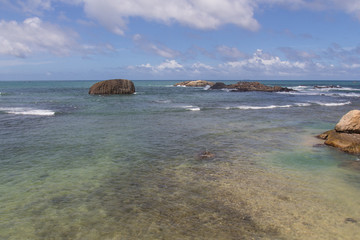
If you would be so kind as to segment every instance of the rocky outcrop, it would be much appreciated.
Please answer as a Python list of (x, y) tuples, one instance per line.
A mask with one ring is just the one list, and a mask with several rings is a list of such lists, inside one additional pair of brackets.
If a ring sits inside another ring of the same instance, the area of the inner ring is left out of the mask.
[(226, 84), (219, 82), (213, 86), (209, 89), (230, 89), (231, 91), (240, 92), (252, 91), (271, 92), (288, 92), (293, 91), (295, 90), (289, 88), (277, 86), (267, 86), (258, 82), (239, 82), (235, 84), (226, 85)]
[(224, 83), (220, 82), (216, 82), (210, 89), (226, 89), (227, 87), (228, 86)]
[(132, 81), (124, 79), (114, 79), (110, 80), (107, 80), (96, 83), (92, 86), (91, 86), (89, 90), (89, 94), (109, 95), (112, 94), (131, 94), (135, 93), (135, 87)]
[(341, 119), (336, 125), (334, 130), (327, 131), (319, 135), (318, 137), (325, 140), (324, 144), (335, 147), (345, 152), (356, 154), (360, 153), (360, 110), (353, 110), (344, 115)]
[(335, 129), (337, 132), (356, 133), (360, 133), (360, 110), (352, 110), (342, 117), (338, 123), (336, 124)]
[(177, 83), (173, 86), (178, 86), (195, 87), (204, 87), (210, 85), (208, 86), (212, 86), (216, 83), (212, 82), (203, 80), (196, 80), (192, 81), (186, 81), (178, 83)]

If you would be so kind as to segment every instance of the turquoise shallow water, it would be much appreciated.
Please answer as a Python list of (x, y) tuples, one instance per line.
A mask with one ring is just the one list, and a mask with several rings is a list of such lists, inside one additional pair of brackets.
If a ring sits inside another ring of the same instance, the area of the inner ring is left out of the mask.
[[(360, 107), (360, 82), (264, 81), (268, 85), (276, 84), (297, 89), (295, 93), (261, 93), (255, 92), (237, 93), (197, 88), (172, 87), (174, 81), (134, 81), (137, 94), (125, 96), (91, 96), (86, 93), (94, 81), (58, 81), (54, 82), (0, 82), (0, 235), (0, 239), (352, 239), (360, 233), (360, 181), (358, 156), (344, 154), (332, 148), (317, 146), (320, 142), (312, 136), (332, 128), (344, 113)], [(208, 150), (216, 155), (211, 159), (200, 159), (199, 155)], [(338, 86), (342, 88), (313, 88), (319, 86)]]

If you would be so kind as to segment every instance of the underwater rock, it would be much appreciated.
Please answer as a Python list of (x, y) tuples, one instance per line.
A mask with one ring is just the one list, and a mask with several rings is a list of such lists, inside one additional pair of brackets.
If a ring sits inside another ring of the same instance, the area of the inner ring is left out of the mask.
[(201, 154), (199, 154), (198, 158), (201, 159), (207, 159), (214, 158), (215, 156), (215, 154), (208, 151), (206, 151), (202, 152)]
[(203, 80), (196, 80), (192, 81), (186, 81), (178, 83), (177, 83), (173, 86), (178, 86), (195, 87), (204, 87), (210, 85), (208, 86), (212, 86), (216, 83), (212, 82)]
[(119, 94), (131, 94), (135, 93), (135, 87), (132, 81), (125, 79), (114, 79), (110, 80), (107, 80), (96, 83), (90, 87), (89, 92), (89, 94), (98, 94), (102, 95)]
[(289, 88), (278, 86), (267, 86), (258, 82), (237, 82), (239, 83), (227, 85), (223, 83), (217, 83), (212, 87), (209, 89), (231, 89), (231, 91), (238, 92), (254, 91), (269, 92), (287, 92), (294, 91), (294, 90)]
[(334, 130), (330, 130), (323, 133), (317, 136), (319, 138), (325, 140), (324, 144), (335, 147), (345, 152), (353, 154), (360, 154), (360, 136), (359, 132), (360, 128), (360, 110), (353, 110), (344, 115), (336, 126)]
[(352, 218), (346, 218), (345, 221), (345, 223), (357, 223), (357, 220), (356, 220)]

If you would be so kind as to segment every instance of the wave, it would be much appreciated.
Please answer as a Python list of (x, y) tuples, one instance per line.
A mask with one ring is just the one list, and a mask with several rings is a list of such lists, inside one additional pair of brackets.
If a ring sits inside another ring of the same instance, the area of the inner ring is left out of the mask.
[(156, 100), (152, 102), (162, 104), (167, 104), (173, 102), (170, 100)]
[(257, 110), (266, 109), (283, 108), (289, 108), (293, 106), (294, 105), (277, 105), (261, 106), (252, 106), (242, 105), (244, 106), (231, 107), (227, 107), (224, 109), (230, 110), (228, 109), (233, 109), (250, 110)]
[(349, 101), (345, 102), (339, 103), (332, 103), (316, 102), (313, 103), (323, 106), (330, 106), (328, 107), (335, 106), (342, 106), (351, 104), (351, 102)]
[(304, 107), (311, 106), (311, 103), (296, 103), (293, 105), (300, 107)]
[(351, 104), (350, 100), (346, 102), (341, 102), (337, 103), (333, 102), (309, 102), (303, 103), (303, 102), (285, 105), (278, 105), (258, 106), (250, 106), (246, 105), (233, 107), (225, 107), (226, 110), (234, 109), (247, 110), (261, 110), (268, 109), (283, 108), (302, 107), (307, 107), (315, 105), (325, 106), (327, 107), (342, 106)]
[(17, 107), (13, 108), (0, 108), (0, 111), (4, 112), (8, 114), (25, 115), (44, 116), (54, 116), (55, 114), (55, 112), (50, 110), (37, 109), (29, 108), (22, 108)]
[(195, 111), (200, 111), (201, 110), (200, 107), (190, 105), (188, 106), (183, 106), (182, 108), (186, 109), (184, 110)]
[(299, 85), (301, 86), (292, 87), (292, 89), (297, 90), (294, 92), (279, 92), (282, 94), (298, 95), (315, 96), (321, 96), (340, 97), (360, 97), (360, 89), (356, 88), (335, 86), (336, 87), (328, 86), (318, 86), (317, 88), (314, 86), (305, 86)]
[(305, 91), (302, 92), (300, 91), (296, 92), (277, 92), (280, 94), (296, 95), (309, 96), (320, 96), (337, 97), (360, 97), (360, 93), (351, 92), (351, 93), (332, 92), (320, 91), (309, 91), (305, 92)]
[(212, 87), (210, 85), (206, 85), (203, 89), (206, 90), (208, 90)]

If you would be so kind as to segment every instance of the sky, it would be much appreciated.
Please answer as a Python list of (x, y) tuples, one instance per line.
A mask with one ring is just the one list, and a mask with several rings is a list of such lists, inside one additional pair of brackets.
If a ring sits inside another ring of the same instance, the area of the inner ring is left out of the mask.
[(151, 0), (0, 0), (0, 80), (101, 80), (117, 78), (124, 78), (132, 80), (245, 80), (360, 80), (360, 0)]

